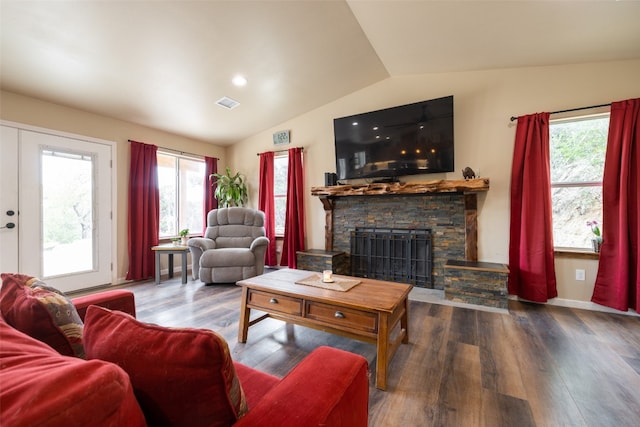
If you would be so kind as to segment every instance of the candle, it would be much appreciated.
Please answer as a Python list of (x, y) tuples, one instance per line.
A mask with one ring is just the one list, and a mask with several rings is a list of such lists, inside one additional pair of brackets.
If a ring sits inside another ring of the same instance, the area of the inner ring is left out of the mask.
[(325, 282), (329, 282), (333, 281), (332, 276), (332, 270), (324, 270), (323, 273), (323, 281)]

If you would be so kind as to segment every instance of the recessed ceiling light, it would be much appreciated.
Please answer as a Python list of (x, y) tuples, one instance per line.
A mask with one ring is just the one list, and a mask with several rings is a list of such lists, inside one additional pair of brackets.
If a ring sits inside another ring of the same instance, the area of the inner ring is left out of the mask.
[(241, 87), (246, 85), (247, 84), (247, 80), (244, 76), (240, 75), (237, 75), (233, 77), (232, 82), (235, 86)]

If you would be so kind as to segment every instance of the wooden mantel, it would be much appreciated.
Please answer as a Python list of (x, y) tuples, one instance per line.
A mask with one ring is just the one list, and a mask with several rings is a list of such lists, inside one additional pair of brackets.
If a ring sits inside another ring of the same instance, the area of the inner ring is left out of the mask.
[(489, 178), (477, 178), (479, 179), (461, 180), (436, 180), (420, 182), (359, 184), (342, 185), (322, 187), (311, 187), (311, 195), (316, 196), (338, 197), (345, 196), (390, 195), (403, 195), (433, 193), (450, 192), (485, 192), (489, 190)]
[(333, 251), (333, 200), (340, 197), (355, 196), (415, 195), (420, 195), (432, 193), (465, 193), (466, 260), (471, 261), (477, 261), (477, 202), (476, 193), (489, 191), (489, 178), (484, 178), (465, 180), (436, 180), (420, 182), (392, 183), (358, 184), (317, 187), (311, 187), (311, 195), (319, 197), (325, 211), (325, 251)]

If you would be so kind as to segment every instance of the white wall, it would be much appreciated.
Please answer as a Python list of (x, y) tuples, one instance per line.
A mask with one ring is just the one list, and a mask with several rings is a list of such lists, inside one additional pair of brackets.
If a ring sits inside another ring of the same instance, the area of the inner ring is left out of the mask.
[(116, 142), (115, 166), (118, 174), (117, 179), (116, 247), (117, 257), (114, 261), (115, 279), (118, 283), (124, 281), (128, 267), (127, 230), (129, 161), (130, 155), (128, 139), (149, 143), (162, 147), (195, 154), (221, 158), (222, 165), (225, 161), (225, 148), (148, 128), (130, 123), (82, 111), (3, 91), (0, 95), (0, 118), (3, 120), (112, 141)]
[[(304, 146), (307, 197), (305, 201), (307, 248), (324, 248), (324, 212), (318, 199), (309, 195), (311, 186), (324, 186), (324, 172), (335, 171), (333, 118), (450, 95), (454, 95), (455, 147), (455, 173), (407, 177), (406, 180), (459, 179), (463, 168), (469, 166), (491, 181), (491, 190), (479, 197), (479, 233), (478, 240), (479, 260), (508, 264), (509, 219), (509, 191), (515, 124), (508, 119), (512, 116), (601, 104), (640, 96), (640, 60), (469, 72), (417, 75), (390, 78), (260, 133), (230, 147), (227, 158), (231, 167), (247, 175), (250, 187), (251, 204), (257, 207), (259, 165), (256, 153), (273, 149), (272, 132), (291, 129), (291, 146)], [(597, 262), (593, 260), (563, 260), (557, 262), (559, 298), (588, 301), (591, 295)], [(583, 268), (588, 271), (586, 282), (575, 282), (575, 268)]]

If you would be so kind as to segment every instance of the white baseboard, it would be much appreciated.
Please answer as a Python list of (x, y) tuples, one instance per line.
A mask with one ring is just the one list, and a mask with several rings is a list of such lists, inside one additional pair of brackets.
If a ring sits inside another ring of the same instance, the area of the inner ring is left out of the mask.
[[(440, 290), (414, 287), (410, 293), (409, 298), (411, 300), (447, 305), (499, 313), (508, 313), (509, 310), (451, 301), (444, 298), (444, 291)], [(550, 305), (590, 310), (616, 314), (620, 314), (640, 317), (636, 311), (630, 310), (626, 312), (620, 311), (591, 302), (557, 298), (555, 298), (548, 301), (546, 304)], [(512, 300), (518, 300), (535, 303), (527, 300), (521, 299), (514, 295), (509, 295), (508, 298)]]
[[(118, 277), (113, 283), (107, 286), (120, 286), (136, 282), (132, 280), (127, 280), (126, 277)], [(173, 272), (175, 277), (180, 275), (182, 271), (182, 266), (174, 268)], [(169, 272), (168, 268), (160, 270), (161, 276), (168, 276)], [(191, 266), (189, 264), (187, 267), (187, 271), (191, 270)], [(153, 280), (155, 277), (150, 278)], [(189, 273), (188, 276), (189, 278)]]
[[(588, 310), (605, 312), (609, 313), (636, 316), (640, 317), (640, 314), (630, 309), (626, 312), (614, 309), (604, 306), (588, 301), (583, 301), (558, 298), (554, 298), (546, 302), (546, 304), (551, 305), (572, 308), (584, 309)], [(523, 299), (521, 299), (514, 295), (509, 295), (509, 299), (516, 300), (520, 300), (528, 302), (533, 302)]]

